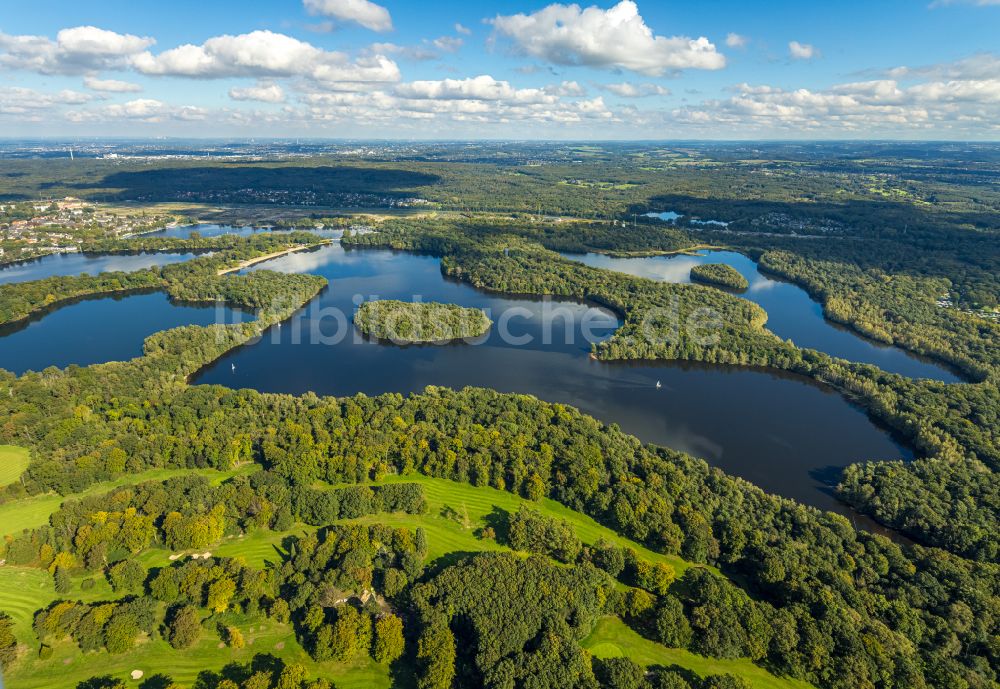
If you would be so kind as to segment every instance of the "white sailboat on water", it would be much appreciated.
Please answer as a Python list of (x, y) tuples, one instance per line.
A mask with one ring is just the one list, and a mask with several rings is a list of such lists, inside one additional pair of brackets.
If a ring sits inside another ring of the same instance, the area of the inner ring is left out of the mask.
[(660, 389), (662, 387), (661, 383), (662, 382), (658, 380), (655, 385), (656, 389)]

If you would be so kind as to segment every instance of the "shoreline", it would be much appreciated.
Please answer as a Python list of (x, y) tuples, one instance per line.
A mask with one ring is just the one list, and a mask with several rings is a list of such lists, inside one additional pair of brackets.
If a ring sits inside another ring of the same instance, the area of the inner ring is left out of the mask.
[[(130, 239), (160, 232), (183, 225), (178, 221), (173, 221), (164, 225), (164, 226), (141, 231), (124, 234), (119, 237), (121, 239)], [(195, 222), (189, 224), (193, 225), (199, 223)]]
[[(704, 244), (696, 244), (691, 246), (679, 249), (671, 250), (659, 250), (655, 249), (645, 250), (626, 251), (616, 250), (591, 250), (590, 253), (594, 253), (606, 255), (612, 258), (641, 258), (662, 256), (685, 255), (697, 255), (701, 251), (726, 250), (726, 247), (722, 245)], [(566, 253), (577, 253), (567, 251)]]
[(222, 275), (234, 273), (257, 264), (276, 258), (301, 251), (318, 247), (332, 243), (328, 240), (314, 244), (302, 245), (298, 245), (267, 254), (247, 259), (234, 266), (220, 269), (216, 275)]

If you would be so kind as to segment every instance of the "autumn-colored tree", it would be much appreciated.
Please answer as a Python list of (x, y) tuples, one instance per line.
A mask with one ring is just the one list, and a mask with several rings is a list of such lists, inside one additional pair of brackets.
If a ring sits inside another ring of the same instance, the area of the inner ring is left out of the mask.
[(54, 573), (57, 568), (63, 568), (67, 570), (71, 570), (77, 566), (77, 560), (71, 552), (61, 551), (56, 553), (51, 561), (47, 566), (50, 573)]
[(372, 649), (372, 656), (378, 663), (390, 663), (403, 655), (405, 645), (402, 620), (394, 614), (387, 614), (380, 617), (375, 623), (374, 638)]
[(417, 658), (420, 665), (420, 673), (417, 679), (418, 689), (450, 689), (456, 672), (455, 668), (456, 652), (454, 635), (445, 622), (435, 622), (428, 626), (421, 635), (418, 642)]
[(332, 658), (339, 660), (347, 660), (362, 652), (367, 652), (371, 644), (372, 631), (370, 617), (350, 605), (343, 605), (338, 610), (337, 618), (332, 627), (331, 648)]
[(108, 568), (107, 577), (113, 588), (116, 592), (136, 591), (141, 588), (146, 577), (147, 570), (135, 560), (124, 560)]
[(214, 612), (220, 613), (225, 612), (229, 605), (230, 600), (236, 591), (236, 583), (226, 577), (213, 582), (209, 586), (207, 600), (207, 606)]
[(662, 595), (666, 593), (676, 577), (675, 569), (666, 563), (659, 563), (653, 564), (644, 560), (637, 560), (636, 565), (635, 582), (643, 588), (658, 595)]
[(180, 649), (192, 647), (198, 640), (202, 631), (201, 619), (198, 610), (193, 606), (188, 605), (177, 609), (173, 614), (167, 626), (167, 641), (175, 648)]
[(110, 654), (123, 654), (132, 649), (140, 630), (135, 620), (131, 615), (118, 613), (112, 616), (104, 628), (105, 646)]
[(302, 665), (297, 663), (293, 663), (285, 666), (282, 670), (274, 689), (299, 689), (306, 683), (306, 668)]
[(264, 671), (257, 671), (242, 683), (241, 689), (271, 689), (272, 673)]
[(280, 623), (284, 623), (288, 621), (290, 616), (290, 611), (288, 603), (283, 599), (276, 599), (272, 604), (269, 611), (271, 617)]
[(236, 626), (228, 626), (225, 630), (225, 641), (230, 648), (238, 650), (244, 648), (245, 644), (245, 640), (241, 631)]
[(395, 597), (399, 593), (406, 587), (408, 581), (405, 573), (398, 569), (394, 568), (390, 568), (385, 571), (383, 579), (383, 587), (385, 595), (391, 598)]
[(14, 624), (12, 619), (6, 612), (0, 612), (0, 668), (5, 667), (10, 667), (16, 658), (17, 654), (17, 640), (14, 635)]
[(638, 618), (655, 604), (652, 596), (642, 589), (632, 588), (627, 593), (625, 597), (625, 605), (624, 612), (626, 617), (634, 619)]
[(523, 489), (524, 497), (533, 501), (539, 501), (545, 496), (546, 490), (546, 485), (543, 479), (536, 473), (532, 473), (525, 482)]

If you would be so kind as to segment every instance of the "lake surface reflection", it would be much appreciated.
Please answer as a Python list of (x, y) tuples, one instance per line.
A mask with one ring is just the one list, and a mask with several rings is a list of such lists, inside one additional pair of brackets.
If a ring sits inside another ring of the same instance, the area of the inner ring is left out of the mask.
[[(739, 368), (681, 364), (607, 364), (590, 359), (585, 326), (599, 338), (609, 337), (618, 323), (611, 313), (586, 305), (494, 296), (443, 278), (436, 258), (381, 250), (349, 250), (333, 245), (314, 251), (285, 256), (253, 267), (288, 272), (308, 272), (328, 277), (331, 286), (290, 322), (270, 330), (259, 343), (237, 349), (201, 371), (193, 381), (274, 392), (339, 395), (419, 392), (428, 384), (459, 388), (471, 385), (534, 395), (547, 401), (569, 403), (646, 441), (686, 451), (768, 490), (824, 508), (850, 513), (831, 496), (830, 486), (843, 466), (859, 460), (911, 457), (911, 453), (836, 393), (800, 377)], [(359, 301), (370, 298), (439, 301), (486, 309), (498, 325), (477, 344), (398, 346), (373, 343), (355, 335), (350, 319)], [(509, 335), (529, 340), (517, 346), (500, 334), (500, 316), (515, 312), (505, 325)]]
[(0, 326), (0, 367), (19, 374), (29, 370), (39, 371), (51, 366), (62, 368), (72, 364), (83, 366), (102, 362), (128, 360), (141, 355), (144, 338), (159, 331), (183, 325), (209, 325), (219, 321), (252, 320), (252, 315), (239, 310), (209, 305), (174, 304), (161, 291), (71, 301), (35, 315), (26, 320)]
[(54, 276), (73, 276), (85, 273), (93, 276), (103, 272), (129, 272), (186, 261), (203, 254), (187, 253), (160, 253), (104, 254), (65, 253), (54, 254), (24, 262), (12, 264), (0, 268), (0, 284), (31, 281)]
[(884, 370), (914, 378), (927, 378), (948, 382), (961, 382), (962, 378), (945, 366), (895, 347), (876, 343), (828, 320), (823, 315), (822, 306), (797, 285), (762, 274), (754, 261), (739, 253), (727, 251), (708, 251), (693, 255), (682, 254), (666, 256), (628, 258), (615, 258), (601, 254), (562, 254), (567, 258), (595, 267), (671, 283), (690, 283), (690, 269), (697, 264), (720, 263), (732, 266), (747, 279), (750, 287), (739, 295), (762, 306), (768, 314), (767, 328), (784, 339), (790, 339), (799, 347), (815, 349), (839, 358), (876, 365)]
[(244, 237), (272, 231), (268, 228), (256, 228), (248, 226), (233, 226), (210, 223), (196, 223), (198, 224), (170, 226), (154, 232), (146, 233), (142, 236), (181, 238), (188, 239), (194, 232), (203, 237), (214, 237), (224, 235), (232, 235)]

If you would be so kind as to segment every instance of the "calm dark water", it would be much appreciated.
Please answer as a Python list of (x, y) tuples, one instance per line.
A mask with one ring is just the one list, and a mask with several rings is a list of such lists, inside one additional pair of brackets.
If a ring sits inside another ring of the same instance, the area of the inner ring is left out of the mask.
[(130, 359), (142, 354), (143, 339), (156, 332), (183, 325), (208, 325), (224, 318), (226, 323), (238, 318), (251, 319), (252, 315), (224, 307), (172, 304), (164, 293), (156, 292), (123, 296), (79, 300), (36, 315), (28, 320), (0, 327), (0, 367), (19, 374), (29, 370), (39, 371), (50, 366), (65, 367), (71, 364), (84, 365)]
[(197, 255), (192, 253), (93, 254), (69, 253), (67, 254), (54, 254), (30, 261), (9, 265), (0, 269), (0, 284), (30, 281), (53, 276), (69, 276), (84, 273), (91, 275), (114, 271), (131, 272), (155, 266), (161, 266), (190, 260)]
[[(531, 394), (548, 401), (569, 403), (604, 421), (615, 423), (643, 440), (690, 452), (767, 490), (827, 509), (848, 512), (829, 493), (841, 467), (859, 460), (911, 457), (911, 453), (838, 395), (803, 378), (745, 369), (690, 365), (606, 364), (589, 359), (589, 344), (582, 335), (586, 328), (599, 338), (608, 336), (618, 324), (609, 312), (578, 304), (513, 299), (486, 294), (443, 278), (436, 258), (378, 250), (350, 251), (333, 244), (316, 251), (285, 256), (253, 268), (320, 274), (330, 279), (330, 287), (296, 317), (266, 334), (260, 342), (235, 350), (199, 373), (194, 381), (273, 392), (342, 395), (416, 392), (431, 384), (459, 388), (470, 385)], [(369, 298), (422, 299), (485, 308), (497, 324), (478, 344), (429, 345), (403, 347), (372, 343), (356, 336), (349, 320), (360, 300)], [(518, 347), (500, 335), (504, 318), (511, 337), (531, 339)], [(331, 340), (317, 343), (313, 332)], [(553, 341), (546, 345), (546, 331)]]
[(698, 264), (723, 263), (732, 266), (747, 279), (750, 287), (739, 295), (761, 305), (768, 314), (767, 327), (780, 337), (792, 340), (797, 346), (814, 349), (847, 360), (873, 364), (884, 370), (914, 378), (927, 378), (948, 382), (962, 382), (962, 378), (946, 367), (898, 348), (874, 342), (829, 321), (823, 315), (822, 306), (799, 287), (789, 282), (765, 276), (759, 271), (755, 262), (740, 253), (724, 251), (708, 251), (697, 256), (680, 255), (633, 258), (614, 258), (601, 254), (563, 254), (568, 258), (591, 266), (672, 283), (690, 283), (690, 268)]

